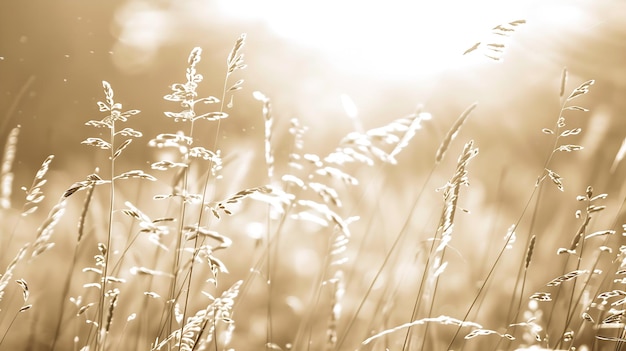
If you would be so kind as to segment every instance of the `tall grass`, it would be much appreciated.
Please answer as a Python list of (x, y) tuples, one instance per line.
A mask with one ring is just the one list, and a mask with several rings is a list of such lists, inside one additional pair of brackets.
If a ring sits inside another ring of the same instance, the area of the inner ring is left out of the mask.
[[(473, 217), (471, 209), (464, 209), (464, 197), (472, 191), (474, 159), (480, 159), (479, 142), (464, 135), (463, 128), (481, 108), (475, 103), (466, 108), (442, 138), (420, 184), (401, 185), (412, 202), (396, 210), (394, 194), (386, 188), (386, 176), (412, 155), (404, 155), (407, 150), (428, 150), (423, 137), (433, 118), (424, 107), (379, 127), (349, 132), (328, 155), (317, 154), (307, 138), (307, 128), (294, 118), (288, 131), (278, 129), (270, 97), (260, 92), (246, 92), (243, 76), (246, 35), (241, 35), (228, 55), (218, 96), (199, 97), (199, 87), (206, 78), (197, 70), (203, 51), (195, 47), (188, 57), (183, 82), (173, 84), (164, 99), (181, 107), (162, 116), (177, 122), (180, 130), (166, 130), (142, 143), (143, 133), (128, 124), (142, 117), (138, 109), (125, 110), (114, 93), (114, 83), (102, 82), (104, 100), (96, 103), (103, 118), (85, 121), (98, 132), (81, 143), (93, 148), (94, 172), (81, 177), (62, 169), (73, 177), (51, 203), (46, 176), (56, 159), (72, 155), (50, 155), (43, 162), (21, 204), (12, 204), (14, 162), (19, 148), (19, 126), (15, 126), (6, 141), (2, 163), (0, 205), (4, 222), (1, 243), (3, 270), (0, 280), (0, 348), (10, 350), (261, 350), (434, 350), (619, 349), (624, 341), (626, 250), (619, 237), (626, 227), (620, 221), (621, 206), (608, 215), (606, 200), (612, 196), (587, 185), (574, 200), (563, 197), (569, 175), (561, 176), (556, 160), (584, 149), (573, 140), (584, 131), (568, 122), (589, 111), (578, 103), (592, 90), (593, 79), (570, 88), (565, 68), (553, 91), (561, 103), (553, 124), (536, 133), (552, 139), (543, 164), (538, 165), (535, 184), (516, 183), (528, 193), (506, 234), (480, 234), (468, 239), (468, 223), (494, 220)], [(264, 169), (235, 160), (225, 164), (228, 151), (219, 144), (221, 125), (229, 116), (235, 94), (252, 93), (264, 126), (255, 143), (263, 155)], [(230, 183), (228, 168), (245, 171), (255, 185), (246, 187)], [(465, 54), (484, 46), (486, 56), (499, 61), (503, 45), (478, 43)], [(580, 208), (573, 215), (547, 206), (578, 201)], [(148, 146), (157, 160), (135, 161), (135, 150)], [(29, 225), (47, 206), (48, 213), (33, 234)], [(542, 211), (550, 211), (549, 221), (564, 224), (556, 229), (543, 222)], [(497, 30), (507, 34), (524, 21), (515, 21)], [(289, 150), (279, 150), (279, 139), (290, 139)], [(459, 144), (463, 146), (456, 162), (448, 160)], [(223, 197), (220, 189), (240, 189)], [(137, 165), (127, 170), (126, 156)], [(436, 190), (439, 203), (426, 195)], [(484, 259), (476, 260), (475, 249), (484, 253)], [(390, 222), (388, 207), (397, 212)], [(621, 155), (609, 167), (617, 169)]]

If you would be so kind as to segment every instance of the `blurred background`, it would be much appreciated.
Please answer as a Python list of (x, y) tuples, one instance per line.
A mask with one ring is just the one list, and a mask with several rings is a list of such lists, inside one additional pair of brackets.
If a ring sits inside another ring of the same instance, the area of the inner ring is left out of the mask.
[[(437, 142), (456, 116), (474, 100), (481, 104), (467, 129), (489, 135), (486, 143), (515, 143), (515, 148), (530, 147), (524, 157), (533, 158), (536, 133), (509, 133), (514, 130), (534, 131), (552, 122), (559, 101), (555, 96), (562, 67), (567, 67), (571, 76), (569, 88), (589, 78), (597, 81), (588, 107), (608, 115), (605, 130), (616, 143), (620, 143), (619, 126), (625, 72), (624, 23), (626, 12), (622, 1), (493, 1), (387, 2), (327, 1), (308, 2), (187, 0), (181, 1), (51, 1), (26, 1), (0, 4), (0, 106), (3, 137), (16, 123), (23, 126), (19, 160), (37, 164), (49, 153), (79, 149), (78, 144), (91, 129), (82, 123), (98, 117), (96, 101), (102, 98), (101, 80), (110, 81), (118, 98), (126, 107), (143, 111), (136, 122), (146, 128), (147, 137), (165, 121), (161, 116), (171, 105), (161, 99), (172, 83), (182, 81), (188, 53), (196, 45), (205, 49), (200, 69), (205, 76), (201, 91), (208, 95), (219, 95), (224, 75), (225, 58), (239, 34), (247, 32), (245, 83), (245, 90), (236, 96), (234, 116), (226, 122), (224, 138), (256, 139), (260, 130), (250, 131), (261, 124), (260, 108), (250, 95), (258, 89), (272, 99), (279, 124), (295, 116), (311, 127), (310, 140), (336, 140), (354, 127), (342, 108), (341, 95), (345, 94), (353, 100), (366, 129), (412, 112), (419, 103), (434, 115), (431, 140)], [(478, 41), (488, 42), (493, 26), (522, 18), (528, 23), (516, 29), (500, 62), (493, 62), (477, 51), (462, 57), (462, 53)], [(71, 159), (60, 157), (56, 162), (75, 162), (83, 157), (77, 151)]]
[[(79, 143), (101, 132), (83, 123), (103, 117), (95, 103), (103, 98), (101, 80), (109, 81), (124, 109), (142, 110), (129, 124), (144, 133), (143, 143), (160, 133), (182, 127), (162, 116), (164, 111), (178, 111), (178, 105), (162, 100), (172, 83), (184, 82), (189, 52), (195, 46), (204, 48), (199, 70), (205, 77), (199, 88), (200, 94), (220, 96), (226, 69), (226, 58), (240, 34), (248, 34), (243, 51), (247, 69), (236, 72), (236, 79), (245, 79), (242, 90), (235, 94), (229, 118), (221, 124), (219, 146), (231, 158), (224, 171), (238, 177), (223, 194), (258, 185), (265, 171), (262, 151), (263, 131), (262, 105), (251, 96), (258, 89), (272, 100), (275, 118), (277, 157), (285, 158), (290, 140), (287, 130), (290, 119), (296, 117), (310, 129), (305, 136), (305, 151), (324, 155), (332, 151), (344, 135), (361, 127), (369, 130), (414, 112), (419, 104), (433, 116), (400, 157), (399, 166), (382, 168), (382, 177), (361, 205), (381, 211), (380, 231), (387, 247), (398, 232), (418, 191), (424, 186), (427, 192), (423, 202), (442, 201), (434, 189), (443, 186), (454, 170), (456, 158), (466, 140), (474, 139), (481, 152), (470, 168), (470, 187), (462, 206), (473, 213), (464, 223), (468, 236), (455, 244), (479, 247), (458, 262), (483, 262), (490, 238), (482, 233), (497, 233), (499, 239), (520, 214), (552, 146), (552, 139), (541, 133), (541, 128), (552, 128), (559, 113), (559, 88), (562, 69), (567, 66), (569, 77), (565, 95), (586, 80), (595, 79), (595, 86), (576, 103), (591, 110), (587, 113), (573, 112), (567, 115), (568, 128), (581, 127), (584, 132), (571, 140), (585, 146), (583, 153), (559, 154), (552, 167), (565, 178), (565, 193), (549, 188), (543, 206), (573, 216), (576, 195), (582, 194), (587, 185), (615, 195), (608, 199), (618, 217), (626, 166), (612, 164), (625, 136), (626, 86), (626, 2), (615, 0), (494, 1), (343, 1), (165, 0), (55, 1), (32, 0), (0, 2), (0, 140), (4, 141), (11, 128), (21, 124), (17, 155), (15, 187), (30, 185), (34, 174), (48, 154), (56, 154), (50, 173), (52, 188), (45, 191), (54, 199), (106, 159), (94, 157), (94, 150)], [(434, 162), (436, 149), (455, 119), (473, 102), (479, 103), (429, 184), (423, 183)], [(143, 146), (119, 159), (124, 168), (147, 168), (159, 157)], [(535, 219), (536, 230), (558, 232), (573, 217), (555, 219), (548, 210)], [(506, 49), (496, 61), (485, 56), (484, 44), (504, 39)], [(493, 28), (517, 20), (526, 20), (506, 38), (494, 37)], [(544, 262), (548, 262), (561, 237), (555, 234), (545, 240)], [(432, 208), (415, 216), (433, 222)], [(206, 126), (206, 140), (214, 138), (215, 126)], [(475, 51), (462, 55), (478, 41), (483, 44)], [(478, 279), (480, 271), (467, 275), (467, 280)], [(550, 276), (546, 271), (537, 280), (543, 282)], [(348, 115), (356, 112), (357, 122)]]

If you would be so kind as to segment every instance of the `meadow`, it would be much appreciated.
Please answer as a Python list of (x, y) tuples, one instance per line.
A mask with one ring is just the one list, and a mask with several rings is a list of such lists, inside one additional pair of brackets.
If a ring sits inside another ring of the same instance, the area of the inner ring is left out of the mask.
[[(480, 112), (482, 102), (469, 103), (445, 121), (445, 132), (436, 134), (432, 125), (439, 116), (421, 105), (403, 115), (378, 120), (377, 126), (360, 120), (345, 101), (346, 113), (354, 128), (336, 139), (337, 129), (315, 132), (296, 117), (283, 119), (269, 95), (248, 88), (245, 33), (235, 40), (219, 76), (201, 72), (202, 47), (178, 55), (181, 69), (165, 96), (154, 96), (154, 105), (164, 100), (170, 108), (158, 116), (143, 117), (140, 110), (125, 103), (113, 80), (99, 82), (100, 94), (92, 106), (93, 115), (72, 120), (78, 124), (62, 127), (86, 133), (81, 143), (63, 153), (46, 156), (37, 171), (25, 182), (19, 161), (20, 149), (39, 146), (20, 143), (21, 125), (11, 125), (5, 141), (0, 172), (2, 231), (0, 242), (0, 350), (587, 350), (619, 350), (626, 339), (624, 319), (626, 299), (626, 246), (622, 244), (624, 191), (620, 177), (625, 147), (605, 158), (575, 157), (586, 152), (586, 121), (593, 112), (585, 105), (595, 86), (595, 80), (571, 78), (566, 68), (553, 78), (542, 128), (530, 131), (535, 144), (519, 149), (508, 170), (491, 168), (500, 157), (499, 145), (465, 129)], [(222, 138), (226, 122), (238, 117), (234, 109), (242, 95), (254, 98), (256, 128), (242, 141)], [(479, 43), (465, 51), (497, 62), (504, 48), (497, 43)], [(222, 89), (213, 95), (201, 94), (208, 79)], [(513, 21), (500, 28), (508, 34), (525, 21)], [(149, 134), (140, 128), (139, 118), (149, 118)], [(87, 161), (74, 162), (79, 154), (90, 154)], [(502, 139), (514, 141), (516, 136), (503, 134)]]

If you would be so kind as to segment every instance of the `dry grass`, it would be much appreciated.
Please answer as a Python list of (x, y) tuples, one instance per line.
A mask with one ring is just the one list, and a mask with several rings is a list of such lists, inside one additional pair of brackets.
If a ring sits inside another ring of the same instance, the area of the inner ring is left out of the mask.
[[(420, 153), (430, 150), (419, 137), (434, 118), (423, 108), (384, 125), (348, 133), (327, 156), (317, 154), (306, 137), (307, 129), (293, 118), (287, 131), (281, 130), (269, 96), (253, 92), (264, 127), (256, 142), (265, 166), (224, 162), (231, 151), (220, 145), (220, 125), (230, 117), (234, 94), (245, 93), (243, 74), (246, 35), (239, 36), (227, 57), (222, 91), (215, 96), (200, 97), (202, 49), (194, 48), (188, 57), (184, 82), (173, 84), (164, 99), (179, 105), (179, 111), (165, 111), (164, 117), (176, 122), (180, 129), (163, 131), (144, 142), (157, 160), (123, 161), (141, 146), (142, 132), (130, 126), (131, 120), (142, 117), (138, 109), (123, 110), (110, 83), (102, 81), (104, 100), (96, 103), (104, 117), (85, 123), (96, 131), (82, 143), (93, 147), (95, 171), (66, 180), (56, 202), (47, 201), (47, 173), (63, 155), (49, 156), (38, 170), (21, 206), (10, 203), (20, 127), (15, 127), (7, 138), (2, 162), (0, 207), (5, 222), (0, 246), (4, 270), (0, 278), (0, 348), (15, 350), (259, 350), (512, 350), (619, 349), (624, 341), (626, 248), (618, 239), (623, 229), (620, 207), (610, 211), (608, 200), (623, 194), (595, 194), (591, 185), (573, 200), (563, 197), (571, 174), (556, 173), (568, 153), (584, 150), (575, 140), (584, 129), (569, 126), (572, 116), (588, 110), (574, 103), (590, 92), (594, 81), (583, 82), (568, 95), (567, 69), (563, 72), (554, 92), (561, 105), (553, 126), (542, 129), (551, 144), (534, 184), (514, 183), (527, 191), (528, 198), (518, 200), (523, 211), (505, 219), (513, 222), (503, 240), (497, 229), (484, 235), (480, 223), (500, 220), (473, 215), (470, 181), (480, 142), (467, 138), (455, 164), (448, 164), (445, 155), (454, 150), (471, 113), (479, 113), (476, 102), (468, 107), (442, 137), (423, 185), (401, 184), (411, 203), (402, 203), (385, 185), (386, 175), (407, 168), (396, 168), (416, 142)], [(482, 48), (486, 56), (499, 61), (504, 45), (480, 42), (465, 53)], [(507, 37), (523, 20), (495, 27), (493, 33)], [(252, 185), (230, 184), (237, 169), (246, 171)], [(544, 204), (577, 203), (584, 205), (573, 214)], [(282, 136), (292, 140), (287, 151), (278, 146)], [(623, 156), (622, 152), (606, 167), (615, 170)], [(425, 193), (440, 190), (440, 198), (432, 201)], [(36, 230), (27, 231), (35, 217), (41, 220)], [(223, 189), (242, 189), (225, 196)], [(202, 132), (211, 124), (214, 135)], [(618, 207), (623, 198), (609, 203)]]

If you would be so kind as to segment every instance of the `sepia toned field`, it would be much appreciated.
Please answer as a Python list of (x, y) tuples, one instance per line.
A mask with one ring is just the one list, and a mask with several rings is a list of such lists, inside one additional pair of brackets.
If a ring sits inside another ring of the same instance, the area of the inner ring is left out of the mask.
[[(626, 259), (624, 201), (626, 126), (624, 122), (626, 7), (620, 1), (535, 3), (524, 7), (497, 5), (489, 16), (479, 14), (489, 9), (458, 4), (464, 15), (434, 6), (418, 8), (423, 27), (410, 23), (401, 2), (358, 7), (350, 21), (342, 11), (351, 9), (322, 2), (303, 11), (276, 0), (264, 7), (252, 2), (190, 1), (152, 3), (136, 0), (90, 3), (64, 0), (56, 4), (40, 1), (0, 4), (0, 219), (0, 350), (621, 350), (626, 337)], [(310, 29), (313, 16), (328, 28)], [(277, 14), (280, 5), (292, 12)]]

